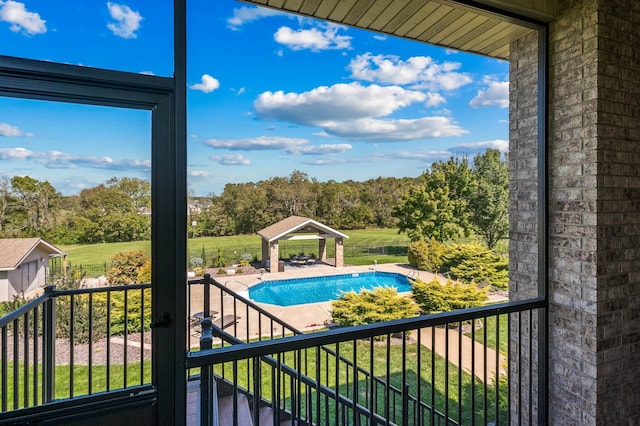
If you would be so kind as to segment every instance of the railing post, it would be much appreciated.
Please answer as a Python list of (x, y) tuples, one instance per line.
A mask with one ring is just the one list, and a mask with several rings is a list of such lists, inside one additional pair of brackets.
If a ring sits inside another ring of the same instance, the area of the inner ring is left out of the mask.
[(55, 285), (45, 286), (45, 293), (47, 299), (44, 305), (43, 345), (44, 369), (43, 380), (43, 402), (46, 403), (53, 401), (55, 394), (55, 342), (56, 338), (55, 334), (56, 326), (56, 305), (54, 295), (55, 289)]
[(408, 383), (405, 383), (403, 387), (402, 398), (402, 425), (405, 426), (409, 426), (409, 390), (410, 388)]
[(211, 317), (210, 310), (210, 293), (211, 281), (212, 281), (210, 273), (205, 273), (203, 282), (204, 288), (204, 295), (203, 318)]
[[(213, 425), (213, 383), (212, 366), (209, 364), (201, 367), (200, 380), (200, 390), (201, 394), (200, 405), (200, 425)], [(201, 322), (200, 350), (211, 349), (213, 337), (212, 332), (212, 318), (207, 316)], [(205, 288), (209, 288), (206, 282), (209, 278), (209, 274), (205, 274)]]

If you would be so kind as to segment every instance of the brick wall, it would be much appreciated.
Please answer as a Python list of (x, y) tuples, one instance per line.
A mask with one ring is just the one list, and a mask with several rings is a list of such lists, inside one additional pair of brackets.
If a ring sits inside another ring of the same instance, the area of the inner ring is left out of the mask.
[[(549, 139), (548, 154), (549, 176), (548, 230), (549, 328), (549, 413), (551, 424), (574, 425), (611, 425), (640, 423), (640, 286), (640, 2), (617, 0), (560, 0), (558, 19), (551, 24), (549, 34)], [(515, 300), (537, 294), (534, 165), (526, 160), (535, 158), (535, 124), (530, 103), (535, 97), (535, 37), (530, 36), (512, 44), (510, 88), (511, 188), (511, 295)], [(522, 335), (530, 332), (525, 325)]]

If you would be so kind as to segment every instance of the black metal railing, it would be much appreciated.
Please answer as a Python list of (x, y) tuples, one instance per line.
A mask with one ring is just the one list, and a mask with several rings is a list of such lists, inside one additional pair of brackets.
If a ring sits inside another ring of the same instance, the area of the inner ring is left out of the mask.
[[(225, 329), (220, 322), (212, 327), (211, 341), (217, 344), (189, 354), (188, 367), (200, 369), (204, 381), (203, 388), (208, 393), (211, 379), (232, 384), (234, 394), (249, 394), (255, 423), (261, 407), (271, 407), (274, 418), (284, 413), (296, 421), (319, 424), (376, 424), (379, 418), (390, 424), (438, 425), (510, 423), (510, 409), (520, 412), (512, 403), (529, 409), (535, 392), (534, 382), (530, 380), (514, 402), (509, 399), (509, 372), (521, 380), (534, 375), (531, 354), (509, 351), (511, 331), (520, 330), (516, 342), (519, 348), (532, 348), (534, 337), (520, 333), (544, 307), (543, 299), (508, 303), (480, 308), (305, 335), (209, 277), (189, 283), (213, 288), (204, 298), (210, 302), (204, 313), (242, 312), (244, 316)], [(233, 413), (237, 420), (240, 408), (236, 402)], [(211, 407), (210, 403), (202, 403), (200, 407)], [(272, 332), (274, 325), (278, 327), (278, 333)]]
[(150, 283), (99, 288), (58, 290), (53, 286), (46, 287), (43, 295), (29, 302), (0, 320), (0, 407), (3, 412), (38, 406), (55, 401), (148, 385), (151, 383), (151, 355), (149, 326), (151, 318), (151, 296)]

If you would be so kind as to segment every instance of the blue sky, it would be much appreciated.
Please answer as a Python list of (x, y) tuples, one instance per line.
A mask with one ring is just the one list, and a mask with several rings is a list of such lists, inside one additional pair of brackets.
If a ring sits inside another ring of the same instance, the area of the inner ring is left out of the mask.
[[(299, 170), (319, 180), (362, 180), (383, 176), (419, 176), (432, 162), (458, 155), (472, 156), (488, 148), (508, 149), (508, 63), (501, 61), (289, 15), (229, 0), (188, 3), (188, 157), (189, 189), (196, 195), (221, 194), (225, 184), (257, 181)], [(28, 175), (51, 182), (62, 194), (71, 195), (115, 176), (150, 177), (150, 114), (146, 112), (5, 98), (0, 98), (0, 176)], [(165, 12), (173, 5), (170, 0), (109, 2), (92, 0), (52, 2), (48, 0), (0, 1), (0, 54), (163, 76), (172, 75), (172, 17)]]

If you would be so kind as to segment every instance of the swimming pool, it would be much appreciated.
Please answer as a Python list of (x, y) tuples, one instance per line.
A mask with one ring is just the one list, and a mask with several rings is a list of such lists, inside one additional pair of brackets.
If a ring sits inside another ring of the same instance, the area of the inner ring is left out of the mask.
[(406, 277), (400, 274), (376, 271), (374, 272), (354, 273), (338, 275), (266, 281), (249, 288), (249, 295), (250, 299), (257, 302), (286, 306), (334, 300), (338, 298), (342, 292), (354, 291), (358, 292), (362, 289), (370, 290), (376, 287), (394, 287), (400, 292), (411, 291), (411, 285)]

